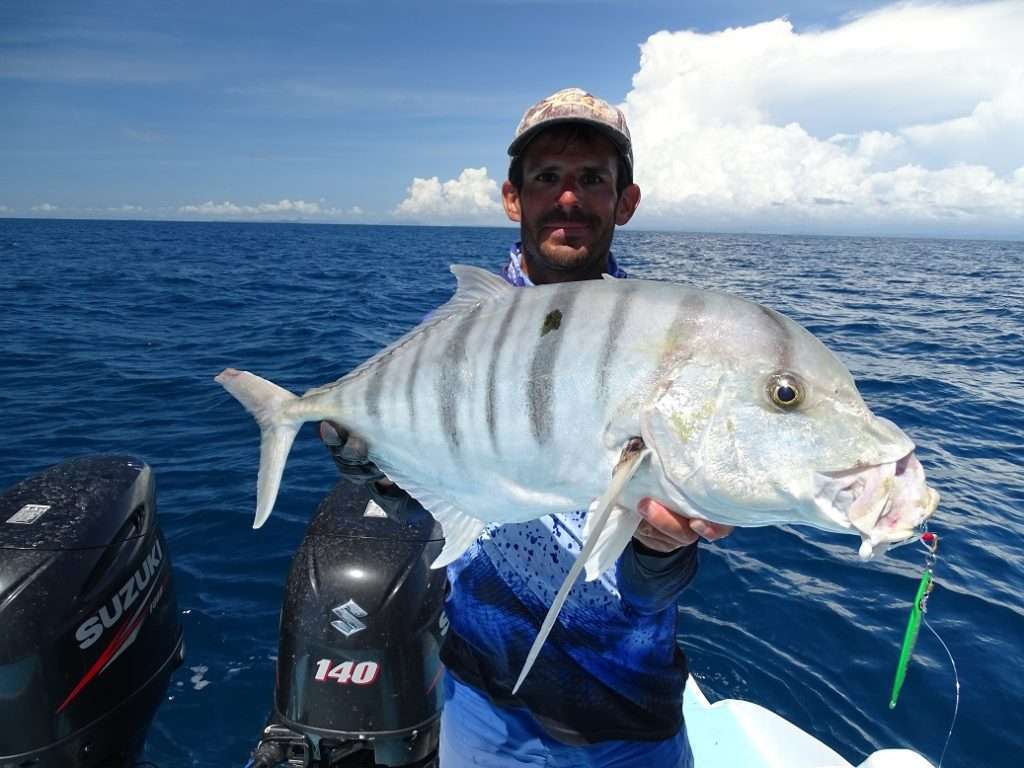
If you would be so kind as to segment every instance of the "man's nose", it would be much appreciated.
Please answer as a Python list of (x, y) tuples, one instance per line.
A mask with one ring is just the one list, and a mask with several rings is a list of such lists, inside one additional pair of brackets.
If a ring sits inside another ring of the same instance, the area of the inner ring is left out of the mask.
[(574, 177), (567, 175), (563, 179), (559, 195), (557, 201), (559, 205), (566, 206), (573, 206), (577, 205), (579, 201), (577, 191), (576, 181)]

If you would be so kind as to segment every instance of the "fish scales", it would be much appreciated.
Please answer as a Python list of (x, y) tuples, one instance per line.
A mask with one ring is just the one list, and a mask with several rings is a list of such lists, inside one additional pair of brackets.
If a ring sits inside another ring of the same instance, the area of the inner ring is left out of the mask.
[[(610, 469), (614, 450), (599, 445), (596, 453), (579, 433), (599, 428), (606, 411), (601, 407), (590, 420), (568, 419), (573, 404), (593, 398), (591, 378), (608, 346), (604, 332), (594, 335), (593, 326), (608, 326), (600, 317), (612, 317), (619, 296), (612, 286), (590, 293), (585, 308), (575, 311), (580, 284), (567, 283), (551, 295), (522, 290), (476, 309), (458, 319), (427, 329), (417, 344), (411, 344), (378, 361), (351, 385), (357, 387), (378, 387), (375, 397), (380, 424), (375, 426), (372, 414), (352, 420), (353, 430), (368, 437), (376, 428), (394, 435), (392, 442), (413, 446), (416, 451), (388, 448), (419, 455), (415, 463), (432, 462), (439, 475), (466, 474), (465, 481), (478, 482), (486, 489), (502, 456), (524, 451), (534, 453), (545, 444), (552, 454), (549, 472), (514, 478), (516, 502), (532, 492), (541, 493), (573, 483), (580, 463), (599, 460)], [(380, 386), (381, 369), (397, 376), (406, 368), (405, 360), (418, 361), (407, 365), (415, 380), (411, 393), (406, 387)], [(495, 410), (493, 442), (485, 427), (488, 398)], [(474, 466), (455, 468), (462, 464), (459, 447), (472, 455)], [(618, 381), (623, 384), (636, 377), (639, 360), (633, 355), (631, 375)], [(413, 427), (407, 416), (412, 411), (424, 422)], [(442, 446), (430, 436), (439, 434), (446, 439)], [(531, 405), (542, 399), (530, 419)], [(576, 503), (584, 507), (588, 500), (582, 497)], [(550, 444), (538, 439), (543, 433)], [(482, 415), (478, 404), (485, 403)]]
[[(331, 419), (365, 440), (370, 458), (441, 521), (446, 542), (433, 566), (448, 565), (470, 546), (488, 523), (512, 523), (590, 506), (587, 541), (551, 608), (520, 675), (525, 676), (576, 574), (584, 567), (590, 580), (614, 564), (638, 526), (637, 502), (648, 495), (687, 515), (735, 525), (798, 523), (860, 535), (862, 558), (909, 539), (938, 506), (938, 493), (928, 487), (912, 442), (896, 425), (869, 412), (845, 366), (822, 344), (792, 321), (759, 305), (720, 293), (649, 281), (590, 281), (516, 290), (497, 277), (471, 267), (452, 267), (460, 283), (455, 296), (427, 320), (343, 378), (298, 397), (253, 374), (228, 368), (215, 378), (258, 419), (262, 433), (255, 527), (262, 525), (272, 511), (288, 451), (303, 421)], [(784, 403), (774, 389), (782, 379), (788, 390)]]
[[(642, 434), (652, 452), (650, 461), (623, 490), (625, 505), (644, 494), (657, 496), (690, 514), (740, 525), (803, 522), (832, 530), (856, 530), (872, 548), (907, 534), (901, 511), (879, 532), (875, 504), (859, 506), (856, 526), (845, 509), (861, 486), (850, 480), (865, 468), (905, 465), (914, 445), (894, 425), (869, 413), (847, 371), (824, 346), (792, 321), (740, 298), (683, 286), (645, 281), (589, 281), (519, 290), (491, 275), (461, 266), (459, 292), (435, 316), (344, 378), (298, 398), (259, 378), (228, 369), (218, 379), (274, 432), (266, 475), (278, 477), (295, 431), (303, 420), (332, 418), (367, 441), (370, 456), (401, 484), (458, 520), (511, 522), (584, 507), (603, 493), (626, 439)], [(802, 393), (813, 401), (787, 417), (766, 397), (771, 374), (791, 368)], [(918, 503), (918, 511), (905, 511), (906, 519), (931, 515), (938, 497), (922, 484), (902, 494)], [(266, 483), (257, 517), (266, 519), (277, 481)]]
[[(349, 422), (371, 443), (371, 454), (388, 464), (394, 454), (421, 476), (457, 477), (459, 485), (478, 485), (482, 491), (474, 501), (494, 504), (493, 480), (503, 455), (535, 454), (544, 448), (543, 468), (513, 474), (503, 506), (509, 515), (511, 508), (541, 497), (562, 504), (586, 506), (587, 497), (571, 497), (565, 489), (575, 486), (581, 465), (601, 465), (609, 477), (617, 447), (580, 439), (582, 435), (604, 432), (623, 404), (642, 402), (652, 386), (654, 373), (675, 355), (684, 336), (698, 333), (701, 302), (679, 301), (679, 287), (647, 286), (643, 307), (622, 298), (622, 287), (609, 282), (596, 284), (566, 283), (551, 291), (520, 291), (427, 329), (419, 340), (379, 359), (351, 383), (373, 407)], [(493, 399), (497, 404), (494, 444), (473, 441), (471, 465), (464, 464), (458, 449), (462, 433), (482, 434), (472, 405), (485, 395), (474, 395), (473, 388), (488, 385), (491, 368), (495, 371)], [(615, 360), (609, 352), (616, 307), (628, 328), (618, 331), (643, 340), (623, 347)], [(410, 408), (406, 387), (388, 385), (388, 376), (400, 374), (407, 362), (415, 377)], [(593, 376), (598, 369), (610, 369), (606, 374), (607, 400), (593, 398)], [(639, 421), (626, 418), (616, 438), (639, 433)], [(392, 435), (386, 446), (369, 438), (375, 431)], [(577, 405), (591, 400), (600, 407), (579, 412)], [(423, 417), (416, 427), (406, 417), (410, 411)], [(579, 295), (586, 290), (585, 308), (575, 311)], [(480, 342), (489, 336), (496, 341), (489, 349)], [(514, 301), (519, 306), (514, 314), (508, 310)], [(560, 357), (563, 346), (572, 352)]]

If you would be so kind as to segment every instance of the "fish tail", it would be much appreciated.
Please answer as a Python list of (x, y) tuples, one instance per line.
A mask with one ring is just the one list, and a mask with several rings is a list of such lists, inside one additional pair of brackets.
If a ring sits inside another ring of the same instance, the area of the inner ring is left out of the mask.
[(299, 428), (306, 419), (286, 416), (286, 405), (299, 399), (296, 395), (269, 381), (249, 372), (228, 368), (214, 378), (253, 415), (261, 428), (260, 462), (257, 485), (257, 506), (253, 528), (259, 529), (271, 514), (279, 489), (285, 463)]

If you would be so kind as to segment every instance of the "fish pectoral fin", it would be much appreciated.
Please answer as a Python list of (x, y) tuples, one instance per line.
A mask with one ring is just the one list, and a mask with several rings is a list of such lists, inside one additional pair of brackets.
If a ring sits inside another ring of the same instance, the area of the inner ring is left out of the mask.
[[(614, 505), (602, 529), (597, 532), (597, 540), (591, 554), (585, 562), (586, 581), (593, 581), (614, 564), (630, 542), (642, 518), (635, 510), (619, 505)], [(592, 512), (588, 515), (584, 531), (585, 540), (589, 541), (597, 516)], [(591, 509), (597, 505), (596, 500)]]
[(618, 497), (650, 452), (639, 439), (632, 439), (627, 443), (607, 489), (591, 506), (590, 515), (594, 520), (588, 520), (589, 533), (577, 558), (564, 580), (549, 609), (525, 661), (512, 693), (517, 692), (531, 669), (573, 585), (597, 546), (603, 529), (611, 514)]

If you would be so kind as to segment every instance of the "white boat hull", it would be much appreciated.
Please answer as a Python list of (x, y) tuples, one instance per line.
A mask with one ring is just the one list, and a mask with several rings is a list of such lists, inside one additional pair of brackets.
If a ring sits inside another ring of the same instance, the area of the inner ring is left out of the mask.
[(695, 760), (695, 768), (774, 768), (935, 768), (932, 764), (911, 749), (886, 749), (877, 751), (855, 766), (819, 740), (773, 712), (751, 702), (731, 699), (710, 703), (691, 676), (686, 685), (683, 708), (688, 734)]

